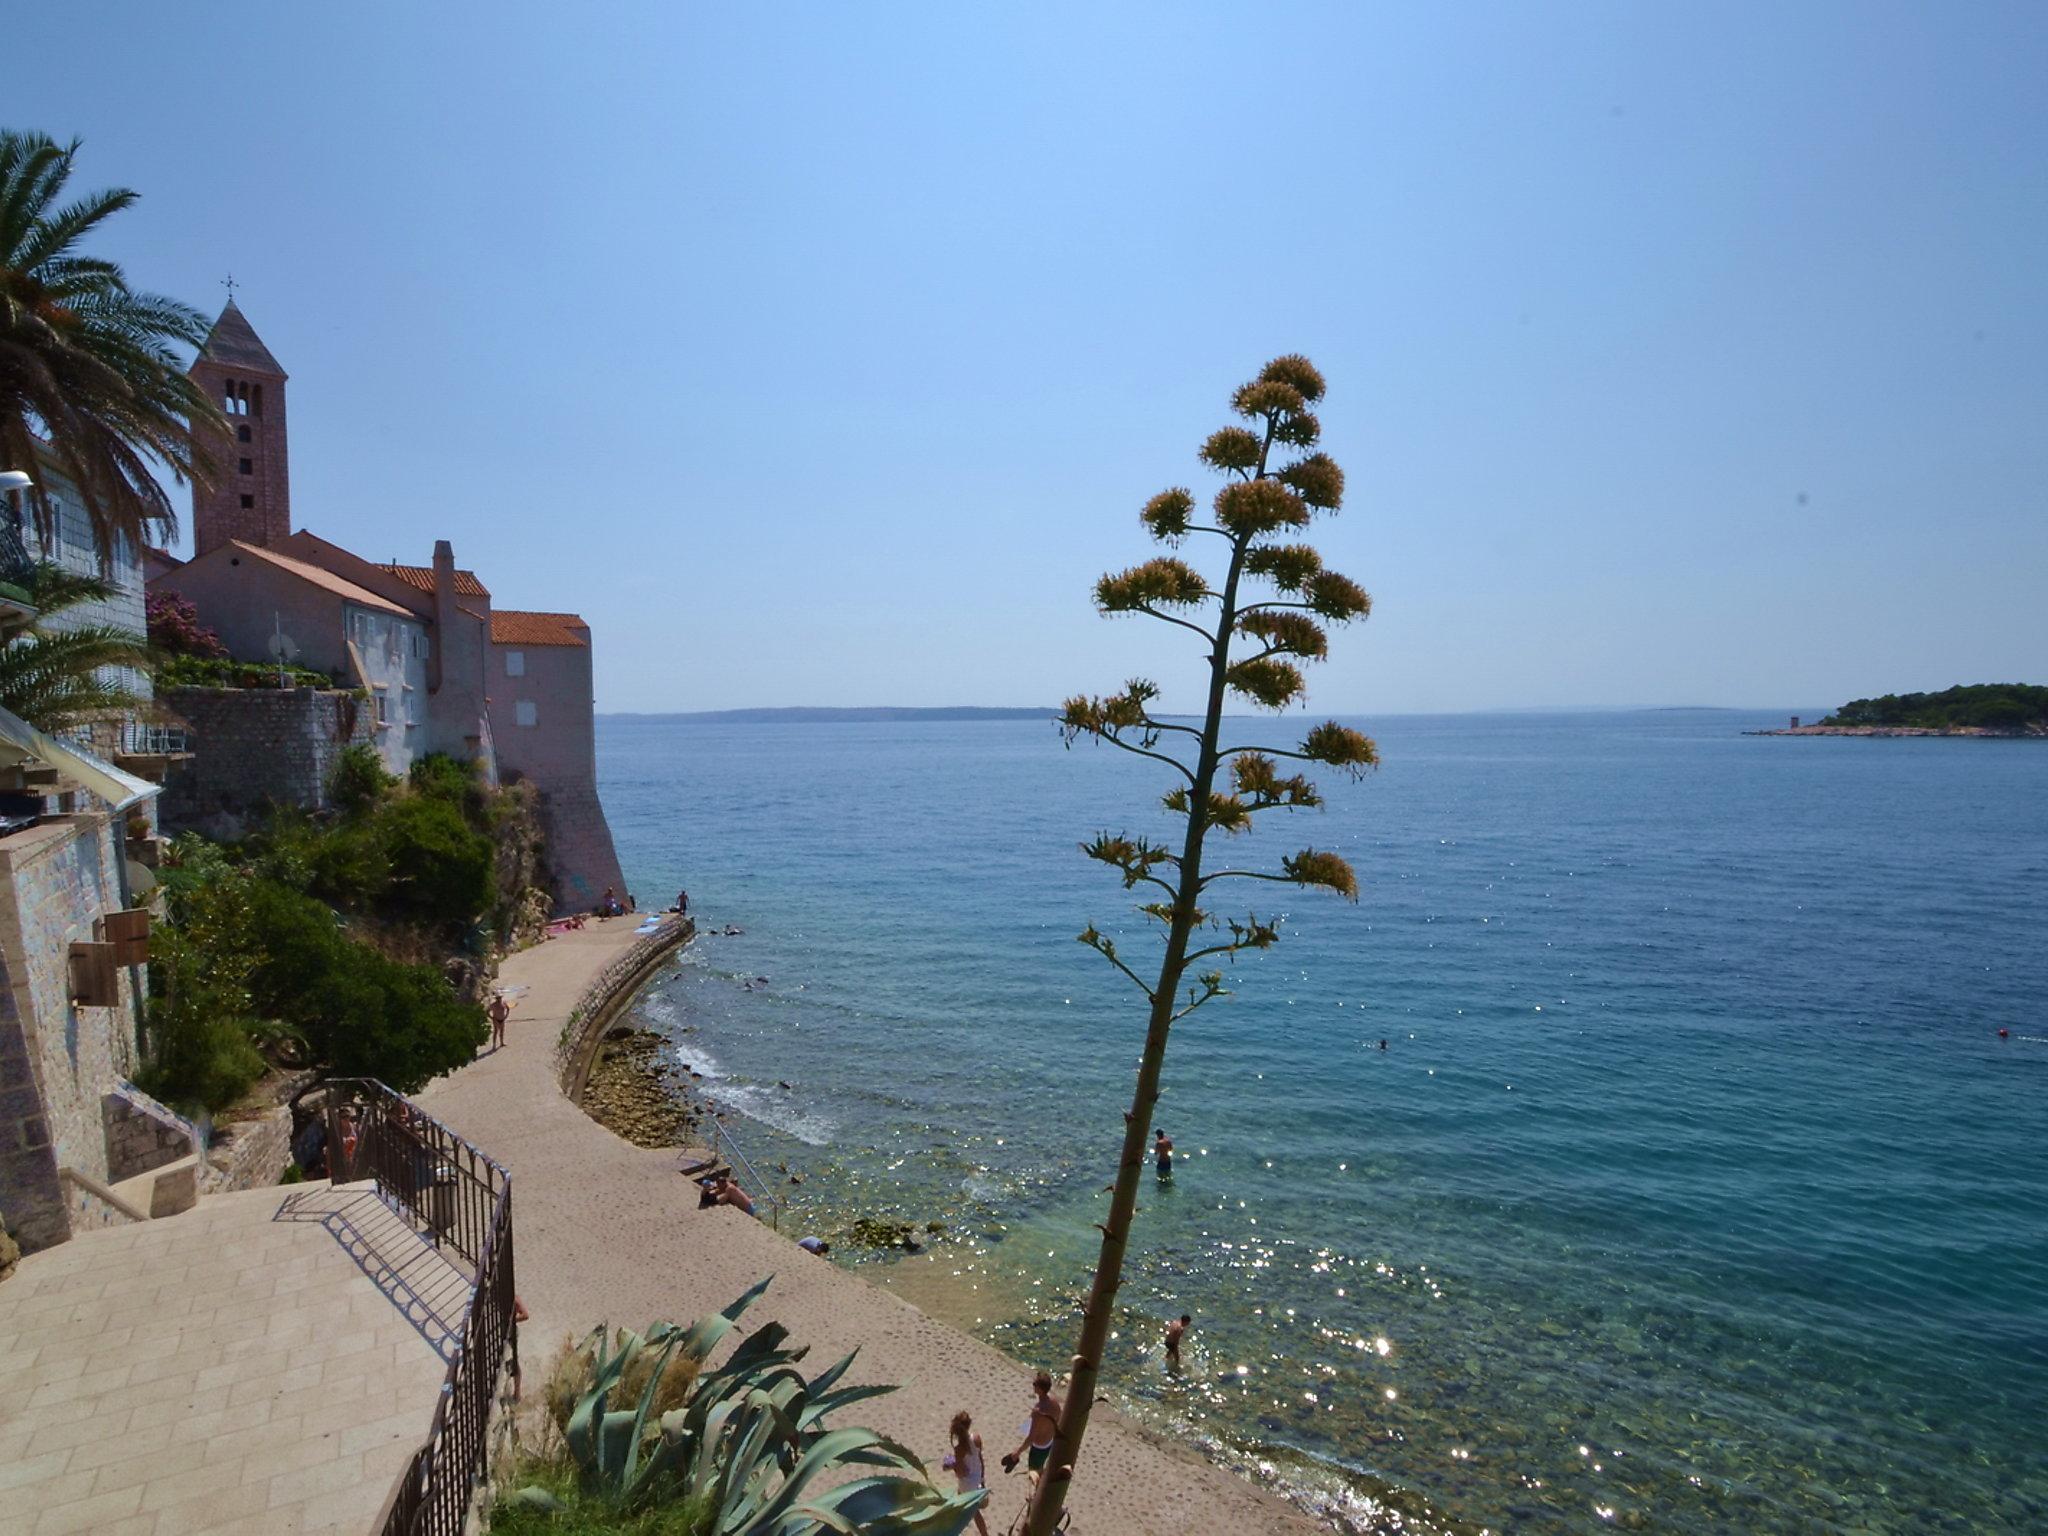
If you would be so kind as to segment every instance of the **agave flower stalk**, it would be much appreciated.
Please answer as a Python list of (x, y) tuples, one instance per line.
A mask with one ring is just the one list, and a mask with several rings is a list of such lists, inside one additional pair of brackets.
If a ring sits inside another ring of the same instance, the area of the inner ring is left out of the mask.
[(1277, 943), (1281, 918), (1256, 912), (1221, 921), (1207, 904), (1209, 889), (1227, 880), (1269, 881), (1357, 896), (1356, 875), (1340, 855), (1310, 846), (1281, 859), (1276, 869), (1203, 867), (1208, 833), (1242, 834), (1265, 812), (1319, 808), (1317, 786), (1282, 763), (1322, 764), (1357, 778), (1379, 761), (1371, 739), (1333, 721), (1315, 726), (1293, 749), (1224, 743), (1224, 707), (1232, 697), (1278, 713), (1305, 699), (1304, 664), (1325, 659), (1329, 626), (1366, 618), (1371, 599), (1355, 581), (1325, 567), (1318, 551), (1295, 536), (1318, 515), (1334, 513), (1343, 501), (1344, 473), (1317, 445), (1321, 427), (1311, 408), (1324, 396), (1324, 378), (1305, 357), (1290, 354), (1270, 362), (1231, 401), (1240, 421), (1211, 434), (1198, 456), (1226, 480), (1203, 518), (1189, 489), (1168, 489), (1146, 503), (1140, 519), (1158, 543), (1175, 548), (1198, 536), (1222, 545), (1222, 579), (1217, 583), (1177, 555), (1162, 555), (1097, 582), (1094, 603), (1104, 615), (1141, 614), (1197, 635), (1208, 653), (1206, 701), (1199, 726), (1155, 715), (1156, 683), (1136, 678), (1113, 696), (1070, 698), (1058, 723), (1067, 745), (1085, 736), (1157, 762), (1176, 776), (1162, 803), (1185, 822), (1177, 848), (1142, 836), (1104, 832), (1080, 846), (1087, 856), (1117, 871), (1126, 890), (1146, 889), (1140, 911), (1164, 931), (1157, 971), (1142, 975), (1092, 923), (1079, 937), (1146, 995), (1148, 1024), (1097, 1261), (1052, 1452), (1034, 1495), (1028, 1531), (1049, 1536), (1060, 1516), (1086, 1430), (1113, 1319), (1171, 1028), (1226, 989), (1218, 962)]

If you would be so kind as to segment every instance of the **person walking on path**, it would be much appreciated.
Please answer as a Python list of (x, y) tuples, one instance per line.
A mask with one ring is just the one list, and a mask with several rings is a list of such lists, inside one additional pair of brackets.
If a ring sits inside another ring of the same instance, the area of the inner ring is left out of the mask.
[[(984, 1459), (981, 1437), (972, 1431), (971, 1415), (964, 1409), (955, 1414), (950, 1425), (951, 1453), (944, 1458), (942, 1466), (956, 1475), (956, 1491), (963, 1494), (986, 1488)], [(989, 1529), (980, 1507), (974, 1513), (975, 1524), (981, 1536), (989, 1536)]]
[(1017, 1449), (1003, 1459), (1006, 1472), (1014, 1470), (1020, 1458), (1025, 1459), (1034, 1478), (1045, 1465), (1052, 1451), (1063, 1403), (1051, 1393), (1052, 1377), (1042, 1369), (1033, 1377), (1034, 1398), (1024, 1430), (1024, 1437)]
[(505, 1029), (511, 1008), (502, 992), (494, 992), (487, 1009), (487, 1014), (491, 1027), (491, 1044), (493, 1050), (502, 1049), (506, 1043)]
[(1164, 1131), (1156, 1128), (1153, 1148), (1158, 1179), (1169, 1180), (1172, 1176), (1173, 1148), (1174, 1144)]

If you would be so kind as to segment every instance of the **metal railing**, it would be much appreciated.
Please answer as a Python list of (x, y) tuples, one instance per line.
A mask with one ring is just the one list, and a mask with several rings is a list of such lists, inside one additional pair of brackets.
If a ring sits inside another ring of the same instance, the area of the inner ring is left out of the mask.
[(371, 1178), (380, 1197), (415, 1225), (424, 1239), (462, 1260), (471, 1281), (468, 1309), (425, 1442), (411, 1461), (393, 1499), (380, 1536), (460, 1536), (484, 1468), (488, 1431), (501, 1368), (508, 1362), (516, 1380), (518, 1364), (509, 1174), (500, 1165), (384, 1085), (368, 1078), (332, 1081), (326, 1112), (330, 1179), (336, 1185)]
[(715, 1161), (725, 1161), (736, 1170), (743, 1170), (747, 1176), (741, 1188), (751, 1190), (757, 1200), (764, 1201), (771, 1206), (770, 1225), (779, 1232), (780, 1219), (783, 1209), (783, 1198), (761, 1176), (744, 1154), (717, 1114), (706, 1109), (705, 1118), (709, 1123), (711, 1134), (710, 1151)]
[(120, 751), (128, 755), (168, 755), (190, 751), (188, 732), (182, 728), (131, 719), (121, 722)]

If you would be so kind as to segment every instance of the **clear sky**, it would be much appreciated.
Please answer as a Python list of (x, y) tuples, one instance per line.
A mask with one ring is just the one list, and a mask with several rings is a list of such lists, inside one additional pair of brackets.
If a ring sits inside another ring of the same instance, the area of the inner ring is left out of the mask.
[(795, 704), (1041, 704), (1149, 671), (1187, 705), (1199, 662), (1145, 620), (1102, 621), (1087, 602), (1093, 575), (1149, 553), (1134, 514), (1155, 489), (1206, 482), (1191, 457), (1234, 385), (1275, 352), (1306, 351), (1330, 376), (1325, 443), (1350, 474), (1349, 506), (1319, 531), (1326, 558), (1374, 592), (1378, 609), (1313, 677), (1313, 709), (1357, 712), (1589, 704), (1827, 705), (1863, 693), (2048, 676), (2048, 7), (2026, 4), (1063, 5), (1059, 4), (12, 6), (0, 122), (86, 139), (80, 180), (142, 191), (105, 246), (138, 283), (215, 310), (231, 270), (245, 311), (290, 374), (295, 521), (372, 557), (423, 560), (445, 535), (505, 605), (580, 610), (594, 625), (601, 711)]

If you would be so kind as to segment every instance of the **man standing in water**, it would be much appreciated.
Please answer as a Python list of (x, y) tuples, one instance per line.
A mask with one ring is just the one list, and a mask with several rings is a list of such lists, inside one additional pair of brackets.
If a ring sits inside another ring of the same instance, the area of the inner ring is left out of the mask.
[(1155, 1140), (1153, 1148), (1158, 1179), (1169, 1180), (1172, 1176), (1173, 1143), (1163, 1130), (1155, 1128)]
[(1052, 1377), (1042, 1369), (1034, 1377), (1033, 1386), (1035, 1395), (1024, 1431), (1024, 1438), (1016, 1450), (1003, 1458), (1005, 1472), (1014, 1471), (1020, 1457), (1028, 1457), (1028, 1468), (1034, 1476), (1044, 1467), (1052, 1451), (1062, 1406), (1062, 1402), (1051, 1394)]
[(1170, 1322), (1166, 1327), (1164, 1336), (1165, 1350), (1169, 1363), (1177, 1368), (1180, 1364), (1180, 1347), (1185, 1333), (1191, 1324), (1191, 1315), (1185, 1313), (1176, 1321)]

